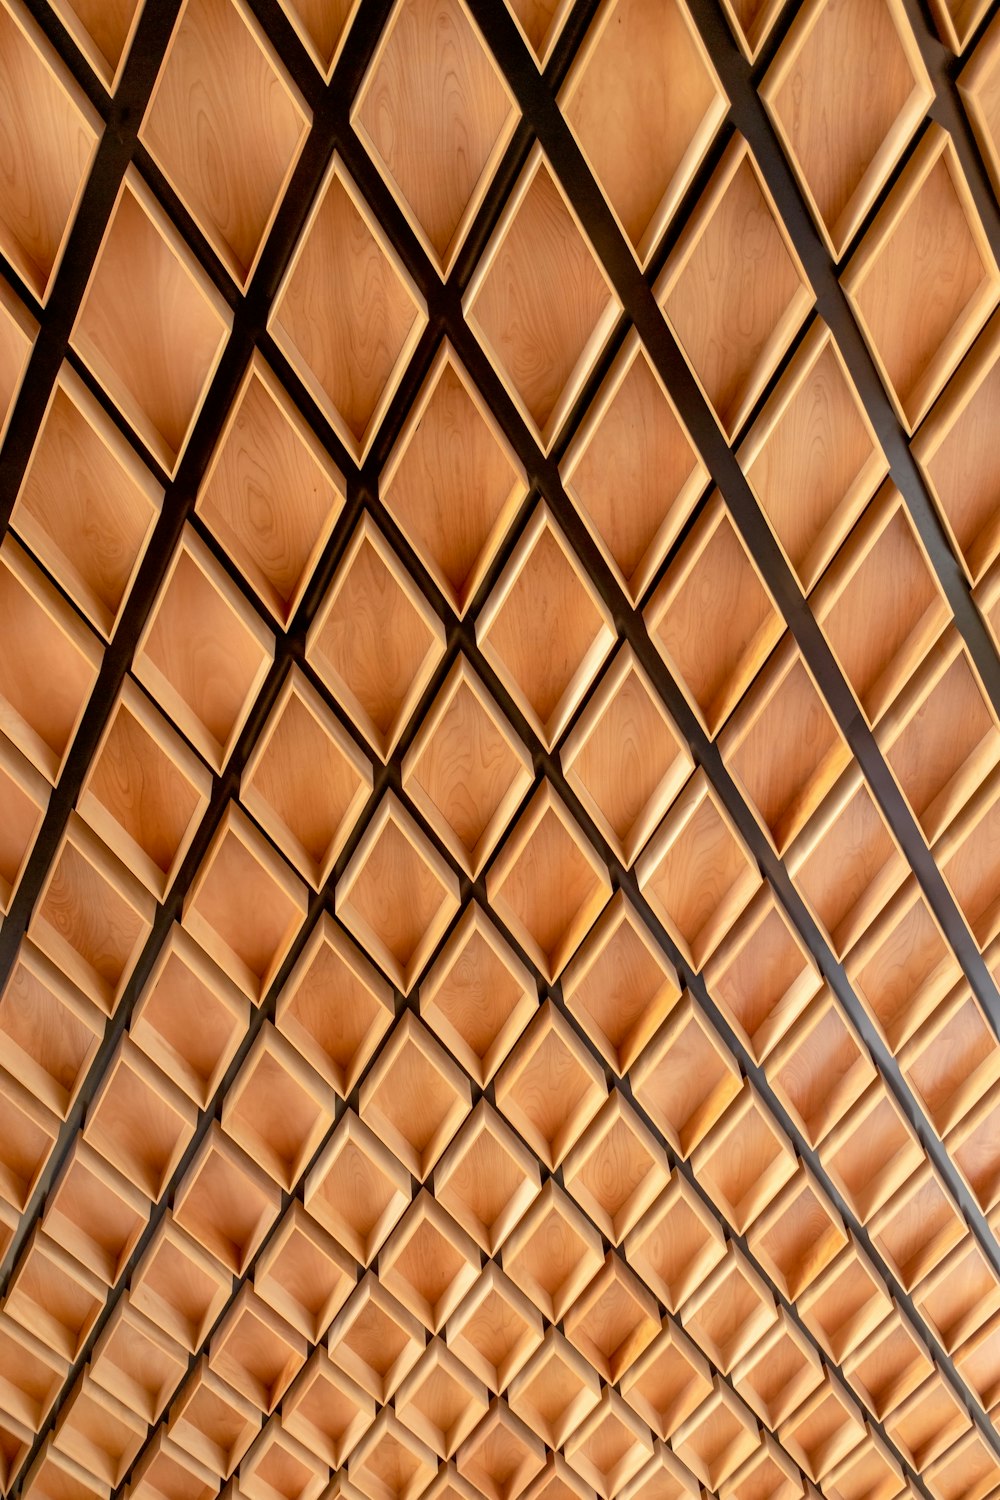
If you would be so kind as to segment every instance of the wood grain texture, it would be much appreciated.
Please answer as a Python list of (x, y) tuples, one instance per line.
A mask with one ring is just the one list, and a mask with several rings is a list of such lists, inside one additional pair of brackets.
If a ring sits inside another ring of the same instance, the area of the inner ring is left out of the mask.
[(196, 511), (238, 561), (254, 588), (283, 624), (288, 624), (319, 555), (332, 530), (344, 502), (344, 480), (306, 426), (286, 393), (262, 361), (254, 358), (234, 403), (227, 425), (199, 491)]
[(106, 831), (106, 817), (120, 832), (119, 850), (139, 872), (143, 870), (142, 854), (153, 867), (154, 894), (162, 893), (207, 804), (207, 783), (196, 774), (192, 777), (180, 743), (137, 693), (131, 703), (129, 696), (122, 698), (88, 774), (80, 801), (91, 796), (104, 813), (91, 813), (88, 821), (97, 822), (99, 831)]
[(563, 1319), (568, 1338), (603, 1377), (620, 1377), (649, 1344), (659, 1330), (660, 1320), (655, 1304), (648, 1291), (612, 1250), (605, 1257), (603, 1267)]
[(915, 677), (910, 693), (900, 696), (899, 721), (883, 740), (885, 756), (929, 842), (935, 840), (1000, 757), (1000, 734), (970, 658), (949, 630), (927, 661), (925, 670)]
[(273, 308), (268, 326), (357, 460), (366, 452), (406, 354), (410, 352), (427, 319), (422, 302), (405, 278), (382, 237), (373, 230), (339, 161), (335, 159)]
[(893, 1051), (897, 1050), (960, 976), (960, 968), (915, 881), (909, 878), (863, 939), (848, 957), (847, 968), (855, 990)]
[(1000, 1047), (973, 995), (960, 993), (953, 1003), (942, 1007), (939, 1013), (924, 1025), (908, 1045), (902, 1063), (908, 1080), (922, 1102), (925, 1110), (939, 1134), (943, 1134), (967, 1112), (971, 1102), (977, 1101), (1000, 1074)]
[(15, 963), (0, 1000), (0, 1063), (32, 1088), (33, 1092), (63, 1118), (67, 1114), (103, 1035), (104, 1016), (47, 966), (30, 944), (25, 943), (23, 956)]
[(813, 1147), (817, 1146), (875, 1078), (875, 1070), (868, 1052), (831, 992), (824, 986), (766, 1062), (767, 1076), (778, 1097)]
[(621, 1386), (622, 1395), (632, 1408), (652, 1429), (655, 1435), (666, 1441), (676, 1429), (711, 1393), (711, 1375), (706, 1363), (693, 1343), (669, 1317), (664, 1319), (662, 1331), (634, 1365), (623, 1376)]
[(141, 8), (141, 0), (57, 0), (55, 5), (66, 25), (106, 84), (113, 86), (118, 76), (129, 46)]
[(321, 1080), (271, 1024), (263, 1027), (226, 1096), (222, 1116), (223, 1130), (284, 1189), (289, 1192), (333, 1124), (334, 1104)]
[(591, 854), (570, 814), (556, 800), (546, 784), (541, 788), (518, 823), (500, 861), (492, 866), (486, 882), (492, 904), (528, 949), (538, 966), (554, 980), (611, 894), (610, 882)]
[[(836, 807), (825, 816), (822, 808), (789, 851), (788, 860), (795, 882), (830, 937), (836, 951), (843, 954), (861, 934), (905, 876), (905, 866), (896, 843), (867, 786), (859, 782), (853, 790), (850, 771), (836, 794)], [(821, 826), (823, 831), (818, 844), (811, 845)]]
[(228, 579), (187, 534), (152, 611), (135, 659), (135, 674), (158, 700), (167, 702), (174, 717), (214, 767), (219, 770), (250, 707), (251, 698), (271, 661), (272, 639), (243, 605)]
[(806, 9), (784, 43), (762, 91), (831, 248), (839, 259), (904, 149), (934, 92), (904, 10), (887, 0), (868, 5), (857, 0), (825, 0)]
[(599, 1399), (599, 1383), (587, 1363), (578, 1357), (562, 1335), (552, 1328), (543, 1344), (512, 1384), (509, 1396), (510, 1408), (548, 1445), (558, 1447), (583, 1417), (593, 1410)]
[(419, 1180), (425, 1180), (445, 1144), (468, 1113), (472, 1103), (466, 1079), (422, 1024), (409, 1014), (397, 1025), (381, 1057), (362, 1085), (359, 1110), (362, 1120), (404, 1161)]
[(568, 1190), (591, 1215), (614, 1244), (618, 1245), (665, 1185), (668, 1173), (665, 1155), (633, 1110), (612, 1097), (564, 1163), (564, 1180)]
[(621, 653), (560, 753), (567, 778), (607, 834), (613, 847), (627, 865), (631, 864), (672, 798), (694, 766), (673, 722), (665, 716), (654, 688), (628, 651)]
[(704, 775), (697, 772), (686, 790), (683, 800), (676, 803), (641, 858), (637, 870), (641, 890), (656, 912), (668, 924), (683, 953), (698, 970), (761, 883), (760, 876), (736, 830), (710, 790)]
[(831, 334), (818, 319), (789, 363), (777, 387), (740, 450), (740, 460), (748, 481), (803, 589), (808, 592), (869, 499), (888, 466)]
[(941, 39), (953, 52), (960, 53), (964, 50), (974, 30), (986, 13), (987, 7), (983, 0), (931, 0), (930, 8)]
[(416, 700), (443, 652), (443, 632), (438, 621), (380, 535), (364, 520), (359, 528), (310, 633), (306, 654), (315, 668), (353, 714), (380, 755), (386, 758), (402, 731)]
[(718, 494), (690, 533), (643, 612), (647, 629), (711, 736), (715, 734), (781, 634), (781, 623), (770, 597), (722, 501)]
[[(507, 1500), (901, 1500), (987, 1500), (1000, 1481), (990, 1421), (1000, 1402), (1000, 1056), (990, 980), (1000, 980), (1000, 755), (991, 652), (1000, 649), (1000, 522), (993, 514), (1000, 286), (988, 213), (995, 18), (963, 10), (968, 61), (933, 41), (936, 0), (495, 0), (177, 0), (166, 14), (134, 0), (0, 2), (0, 183), (31, 180), (53, 237), (73, 153), (46, 101), (54, 91), (112, 135), (63, 226), (44, 299), (0, 240), (0, 485), (9, 513), (0, 564), (0, 1490), (39, 1500), (206, 1500)], [(11, 95), (5, 25), (21, 21), (44, 87)], [(866, 314), (873, 284), (908, 388), (905, 407)], [(892, 488), (910, 448), (928, 493)], [(28, 170), (49, 148), (59, 160), (50, 185)]]
[(464, 300), (465, 313), (546, 447), (550, 446), (569, 405), (607, 337), (618, 312), (617, 300), (540, 152), (527, 167), (509, 211)]
[(363, 1266), (370, 1262), (408, 1204), (409, 1185), (402, 1167), (355, 1113), (347, 1111), (305, 1180), (305, 1200), (308, 1212), (334, 1235)]
[(96, 627), (108, 636), (113, 629), (158, 516), (161, 493), (80, 381), (67, 368), (55, 388), (14, 509), (14, 526), (52, 571)]
[(681, 1158), (686, 1158), (719, 1118), (740, 1090), (740, 1074), (736, 1063), (713, 1027), (703, 1018), (688, 995), (678, 1005), (658, 1037), (646, 1051), (633, 1071), (634, 1095)]
[(7, 740), (0, 742), (0, 908), (8, 908), (32, 846), (48, 802), (48, 788), (44, 779)]
[(464, 615), (504, 530), (527, 493), (527, 481), (520, 464), (446, 342), (430, 372), (408, 422), (384, 470), (381, 485), (381, 498), (421, 555), (455, 608)]
[(531, 976), (477, 905), (467, 907), (422, 986), (420, 994), (420, 1015), (479, 1083), (485, 1085), (537, 1007), (537, 995)]
[(326, 705), (301, 674), (293, 670), (273, 710), (257, 748), (244, 773), (240, 797), (299, 871), (316, 887), (322, 884), (370, 793), (372, 781), (370, 768)]
[[(686, 521), (708, 474), (666, 391), (637, 338), (629, 336), (560, 467), (564, 485), (631, 598), (637, 604), (661, 559)], [(622, 492), (629, 494), (629, 505), (619, 503)]]
[(282, 1408), (282, 1423), (286, 1430), (333, 1467), (339, 1464), (347, 1452), (372, 1424), (375, 1413), (375, 1402), (353, 1381), (335, 1366), (323, 1349), (318, 1349), (288, 1392)]
[(447, 275), (473, 214), (489, 184), (489, 177), (517, 119), (516, 107), (462, 0), (399, 0), (353, 106), (352, 119), (428, 245), (442, 274)]
[(150, 1205), (144, 1195), (111, 1167), (82, 1139), (77, 1141), (55, 1184), (44, 1215), (46, 1233), (66, 1247), (71, 1247), (77, 1261), (91, 1271), (107, 1286), (115, 1284), (147, 1223)]
[(561, 97), (562, 108), (641, 263), (645, 264), (711, 142), (726, 108), (725, 94), (683, 4), (670, 0), (664, 5), (643, 0), (615, 0), (600, 11)]
[(544, 64), (562, 28), (570, 7), (566, 0), (508, 0), (509, 5), (540, 64)]
[(836, 1208), (805, 1167), (800, 1166), (781, 1193), (750, 1228), (747, 1239), (749, 1249), (787, 1298), (795, 1301), (847, 1244), (847, 1232)]
[(797, 258), (790, 250), (774, 210), (763, 189), (759, 171), (744, 141), (738, 137), (728, 150), (656, 288), (659, 301), (728, 439), (733, 437), (815, 300)]
[(779, 648), (719, 737), (723, 757), (770, 836), (778, 853), (782, 854), (852, 758), (850, 751), (798, 652)]
[(876, 722), (944, 627), (950, 614), (910, 516), (888, 485), (852, 535), (851, 543), (827, 572), (812, 599), (814, 610), (851, 686), (870, 723)]
[(4, 191), (0, 200), (0, 248), (40, 301), (46, 300), (99, 138), (99, 121), (83, 97), (21, 9), (5, 6), (0, 14), (0, 111)]
[(762, 887), (706, 966), (705, 979), (710, 993), (753, 1056), (761, 1062), (799, 1014), (819, 984), (818, 969), (768, 885)]
[(889, 1318), (845, 1362), (845, 1373), (853, 1388), (862, 1398), (866, 1405), (880, 1420), (909, 1396), (935, 1368), (929, 1356), (904, 1318), (898, 1314)]
[(554, 1168), (599, 1109), (608, 1092), (602, 1072), (582, 1046), (579, 1039), (549, 1003), (545, 1001), (497, 1076), (495, 1091), (497, 1108), (508, 1118), (540, 1157)]
[(32, 929), (39, 946), (105, 1010), (112, 1010), (138, 957), (139, 949), (150, 930), (152, 913), (132, 887), (132, 878), (116, 876), (111, 857), (103, 854), (103, 847), (88, 849), (85, 843), (67, 841), (63, 844), (33, 918)]
[(743, 1357), (734, 1368), (733, 1384), (741, 1396), (773, 1431), (823, 1384), (823, 1368), (814, 1348), (782, 1312), (777, 1324), (756, 1348)]
[(820, 1153), (821, 1161), (853, 1211), (864, 1224), (889, 1197), (893, 1190), (921, 1164), (923, 1153), (914, 1132), (878, 1078), (845, 1119), (827, 1138)]
[(340, 916), (355, 932), (376, 943), (376, 953), (396, 979), (409, 989), (416, 977), (417, 967), (458, 911), (457, 884), (436, 855), (428, 859), (429, 846), (420, 834), (413, 840), (408, 815), (388, 817), (358, 864), (357, 855), (338, 885), (337, 902)]
[(94, 1324), (101, 1305), (100, 1285), (88, 1273), (76, 1274), (70, 1257), (44, 1235), (36, 1233), (19, 1263), (7, 1292), (5, 1308), (16, 1321), (39, 1338), (48, 1348), (72, 1361)]
[[(796, 1164), (794, 1153), (769, 1111), (749, 1084), (729, 1107), (723, 1117), (697, 1149), (692, 1162), (710, 1197), (721, 1208), (726, 1220), (742, 1234), (793, 1175)], [(733, 1333), (735, 1337), (743, 1319), (738, 1315), (734, 1320)], [(753, 1271), (748, 1270), (742, 1279), (752, 1284)]]
[(384, 1035), (392, 1019), (391, 991), (385, 981), (328, 916), (321, 918), (279, 996), (275, 1017), (277, 1028), (310, 1059), (312, 1065), (344, 1098), (350, 1093), (357, 1078)]
[(246, 816), (231, 802), (194, 882), (188, 891), (183, 908), (182, 923), (256, 1004), (262, 996), (287, 953), (306, 911), (305, 889)]
[(24, 305), (4, 281), (0, 287), (0, 439), (6, 433), (37, 331), (37, 323)]
[(555, 1182), (547, 1185), (502, 1252), (501, 1257), (505, 1271), (546, 1317), (550, 1310), (561, 1316), (593, 1278), (603, 1262), (600, 1238)]
[(472, 1240), (424, 1188), (418, 1195), (380, 1254), (379, 1273), (382, 1282), (419, 1317), (431, 1333), (437, 1332), (477, 1278), (480, 1267), (479, 1251)]
[(271, 1184), (232, 1148), (217, 1128), (207, 1139), (207, 1149), (200, 1150), (182, 1178), (174, 1203), (174, 1220), (223, 1265), (237, 1275), (243, 1273), (279, 1213), (280, 1200)]
[(246, 1032), (249, 1020), (249, 1004), (179, 926), (175, 926), (138, 1000), (129, 1032), (135, 1043), (199, 1105), (206, 1105)]
[(436, 1198), (487, 1254), (493, 1254), (541, 1190), (538, 1165), (495, 1111), (483, 1101), (477, 1107), (435, 1169), (433, 1189)]
[[(495, 588), (477, 624), (477, 642), (515, 691), (546, 742), (555, 740), (611, 646), (613, 637), (607, 612), (582, 574), (576, 559), (544, 507), (537, 510), (519, 548)], [(546, 640), (547, 650), (539, 654), (537, 641)]]
[(723, 1373), (728, 1373), (741, 1356), (776, 1319), (777, 1313), (767, 1288), (743, 1256), (734, 1248), (705, 1284), (688, 1303), (681, 1316), (685, 1331)]
[(325, 76), (329, 78), (350, 23), (357, 8), (358, 0), (283, 0), (283, 7)]
[(755, 59), (773, 26), (784, 8), (785, 0), (723, 0), (725, 11), (739, 43), (750, 62)]
[(616, 892), (563, 976), (563, 991), (567, 1005), (617, 1073), (624, 1075), (679, 997), (680, 983), (675, 970), (668, 964), (641, 919), (621, 894)]
[(994, 772), (936, 847), (939, 864), (980, 947), (984, 947), (995, 935), (1000, 917), (997, 902), (1000, 895), (1000, 862), (996, 857), (995, 833), (1000, 824), (1000, 804), (997, 800), (997, 780)]
[(998, 71), (998, 37), (1000, 30), (994, 22), (987, 30), (958, 80), (959, 90), (982, 156), (995, 190), (1000, 184), (1000, 75)]
[(137, 1265), (130, 1281), (130, 1296), (134, 1304), (175, 1337), (189, 1353), (197, 1350), (209, 1328), (216, 1320), (232, 1292), (233, 1278), (173, 1223), (169, 1215), (163, 1222)]
[(186, 0), (140, 130), (141, 138), (241, 286), (248, 281), (312, 119), (236, 0)]
[(1000, 371), (996, 356), (996, 324), (992, 320), (987, 332), (965, 360), (913, 440), (913, 451), (922, 469), (953, 546), (972, 583), (979, 581), (1000, 549), (1000, 533), (997, 522), (997, 496), (988, 455), (993, 412), (1000, 397)]
[(123, 186), (74, 327), (72, 342), (158, 461), (171, 475), (175, 470), (231, 325), (231, 317), (202, 273), (195, 271), (189, 252), (181, 248), (136, 177), (129, 176)]
[(404, 762), (402, 784), (470, 874), (477, 874), (496, 841), (497, 832), (531, 785), (532, 775), (523, 747), (490, 695), (464, 662), (450, 675)]
[(83, 1138), (154, 1203), (161, 1197), (168, 1179), (193, 1135), (197, 1112), (184, 1096), (126, 1040), (119, 1050), (88, 1115)]
[(0, 658), (0, 727), (46, 777), (53, 783), (74, 735), (97, 676), (101, 654), (96, 639), (58, 597), (36, 567), (8, 540), (0, 557), (0, 624), (9, 648)]
[[(948, 137), (932, 130), (924, 136), (917, 151), (842, 279), (898, 409), (912, 432), (1000, 297), (996, 264), (984, 238)], [(919, 308), (918, 317), (903, 309)]]

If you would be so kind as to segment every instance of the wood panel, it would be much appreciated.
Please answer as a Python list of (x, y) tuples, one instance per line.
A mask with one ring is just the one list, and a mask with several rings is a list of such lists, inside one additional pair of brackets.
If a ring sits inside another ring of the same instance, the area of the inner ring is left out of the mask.
[(1000, 514), (995, 466), (1000, 359), (1000, 19), (984, 0), (175, 0), (0, 0), (0, 1500), (903, 1500), (993, 1500), (1000, 1488)]

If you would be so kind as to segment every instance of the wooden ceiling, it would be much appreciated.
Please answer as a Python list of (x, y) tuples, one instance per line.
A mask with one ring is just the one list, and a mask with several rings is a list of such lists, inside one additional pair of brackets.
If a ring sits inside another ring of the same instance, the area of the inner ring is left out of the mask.
[(977, 0), (551, 0), (30, 0), (0, 1), (0, 1493), (50, 1500), (321, 1500), (802, 1500), (982, 1500), (1000, 1494), (1000, 55), (1000, 18)]

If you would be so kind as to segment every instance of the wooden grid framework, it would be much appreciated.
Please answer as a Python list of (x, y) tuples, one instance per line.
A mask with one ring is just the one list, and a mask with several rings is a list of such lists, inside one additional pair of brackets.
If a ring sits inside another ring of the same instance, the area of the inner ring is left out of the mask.
[(1000, 405), (1000, 19), (986, 0), (731, 0), (0, 0), (0, 1493), (52, 1500), (420, 1500), (805, 1500), (986, 1500), (1000, 1492), (1000, 487), (994, 448)]

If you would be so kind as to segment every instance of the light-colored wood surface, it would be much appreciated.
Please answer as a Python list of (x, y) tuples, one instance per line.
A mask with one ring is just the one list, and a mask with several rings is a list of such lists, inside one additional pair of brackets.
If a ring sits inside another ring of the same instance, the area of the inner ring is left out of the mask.
[[(655, 5), (648, 0), (611, 0), (600, 7), (560, 96), (561, 107), (641, 264), (645, 266), (716, 133), (728, 103), (707, 51), (682, 0)], [(650, 137), (657, 141), (656, 152), (646, 150)]]
[[(611, 617), (585, 574), (578, 558), (546, 505), (538, 505), (504, 571), (484, 605), (476, 625), (477, 643), (493, 668), (501, 676), (535, 730), (549, 747), (558, 739), (614, 643)], [(539, 638), (551, 641), (551, 649), (542, 654), (536, 649)]]
[[(760, 92), (785, 146), (831, 253), (839, 261), (935, 95), (904, 7), (889, 0), (816, 0), (801, 7)], [(867, 66), (873, 55), (879, 58), (877, 72)]]
[(831, 333), (818, 317), (787, 365), (775, 389), (739, 450), (740, 464), (773, 531), (805, 593), (810, 590), (864, 508), (889, 466)]
[(381, 477), (381, 497), (456, 610), (465, 614), (496, 551), (527, 493), (527, 479), (520, 461), (446, 339), (441, 347)]
[[(912, 432), (993, 310), (1000, 295), (1000, 275), (947, 132), (931, 127), (925, 132), (871, 229), (845, 270), (841, 281), (904, 425)], [(918, 304), (922, 314), (914, 319), (907, 310)]]
[(465, 315), (546, 451), (551, 446), (594, 361), (604, 347), (621, 310), (618, 298), (540, 148), (532, 154), (475, 276), (462, 299)]
[(320, 613), (312, 623), (306, 643), (307, 661), (383, 759), (387, 759), (444, 653), (444, 632), (439, 619), (368, 514), (363, 515)]
[(140, 137), (240, 285), (248, 281), (311, 124), (311, 114), (288, 79), (270, 45), (238, 0), (186, 0), (169, 44), (161, 71), (140, 128)]
[(161, 507), (163, 491), (69, 365), (62, 366), (11, 517), (15, 530), (104, 636), (112, 635), (144, 554)]
[(216, 772), (222, 769), (273, 659), (274, 639), (194, 530), (189, 528), (182, 536), (132, 659), (136, 676), (157, 703), (161, 704)]
[(352, 108), (353, 122), (441, 271), (446, 278), (519, 117), (513, 94), (493, 60), (462, 0), (400, 0), (384, 29)]
[(126, 176), (71, 336), (74, 347), (159, 464), (170, 475), (174, 474), (231, 328), (232, 313), (139, 176), (132, 171)]
[(690, 218), (655, 289), (661, 306), (726, 437), (734, 438), (813, 304), (814, 295), (745, 140), (734, 137), (694, 215)]
[(345, 480), (264, 360), (254, 352), (199, 490), (195, 509), (281, 623), (288, 626), (344, 502)]
[[(357, 461), (367, 450), (404, 366), (427, 322), (423, 300), (410, 283), (380, 229), (374, 226), (363, 200), (339, 160), (335, 160), (271, 313), (271, 333)], [(354, 292), (350, 298), (332, 294), (346, 277)]]
[(952, 1500), (1000, 1495), (1000, 524), (997, 519), (999, 21), (981, 0), (177, 0), (0, 0), (0, 1500)]
[(40, 302), (46, 302), (95, 156), (101, 127), (99, 117), (28, 13), (15, 1), (5, 4), (0, 18), (0, 53), (3, 68), (5, 100), (5, 189), (0, 217), (0, 249)]

